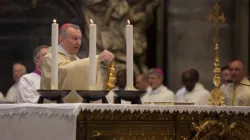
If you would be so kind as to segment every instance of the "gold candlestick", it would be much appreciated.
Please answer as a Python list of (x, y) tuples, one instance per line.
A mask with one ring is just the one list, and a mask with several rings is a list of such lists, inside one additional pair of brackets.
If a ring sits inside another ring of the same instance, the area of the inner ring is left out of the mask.
[(109, 66), (108, 76), (106, 81), (105, 88), (107, 90), (111, 90), (115, 87), (116, 77), (115, 62), (115, 61), (114, 59), (111, 63), (110, 68)]
[(226, 19), (223, 13), (220, 16), (219, 12), (220, 6), (217, 4), (215, 4), (213, 8), (213, 11), (208, 14), (208, 20), (214, 24), (215, 26), (215, 36), (214, 40), (213, 40), (215, 44), (215, 49), (214, 47), (215, 52), (214, 65), (214, 71), (213, 83), (215, 87), (211, 92), (211, 94), (208, 100), (209, 104), (212, 105), (216, 105), (218, 106), (225, 105), (223, 94), (220, 88), (221, 80), (220, 74), (220, 70), (219, 51), (219, 22), (220, 22), (224, 23)]

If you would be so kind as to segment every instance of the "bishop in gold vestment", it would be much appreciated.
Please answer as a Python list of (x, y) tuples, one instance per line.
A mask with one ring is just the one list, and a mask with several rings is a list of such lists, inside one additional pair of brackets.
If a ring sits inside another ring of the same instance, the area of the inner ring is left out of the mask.
[[(80, 48), (81, 44), (82, 35), (79, 26), (72, 24), (64, 24), (60, 29), (59, 40), (60, 44), (58, 48), (58, 88), (66, 90), (88, 90), (89, 86), (88, 81), (88, 77), (89, 71), (88, 73), (89, 59), (87, 58), (83, 59), (79, 59), (76, 55)], [(47, 54), (44, 58), (43, 62), (41, 78), (41, 84), (40, 89), (51, 89), (51, 66), (52, 54), (50, 49)], [(113, 58), (113, 54), (107, 51), (104, 51), (95, 57), (97, 57), (97, 75), (96, 79), (97, 83), (96, 88), (100, 90), (103, 88), (103, 80), (101, 72), (100, 62), (106, 60), (111, 61)], [(80, 102), (81, 100), (78, 95), (74, 94), (70, 98), (70, 102)]]

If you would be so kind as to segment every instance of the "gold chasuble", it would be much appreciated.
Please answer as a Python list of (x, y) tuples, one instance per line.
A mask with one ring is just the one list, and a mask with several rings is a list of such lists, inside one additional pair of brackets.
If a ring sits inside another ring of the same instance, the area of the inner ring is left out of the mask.
[[(68, 96), (64, 98), (64, 102), (81, 102), (82, 98), (76, 94), (75, 90), (88, 90), (89, 88), (88, 80), (89, 70), (89, 60), (88, 58), (82, 59), (77, 58), (79, 57), (74, 56), (70, 56), (62, 47), (58, 47), (58, 89), (61, 90), (72, 90), (72, 91)], [(42, 69), (41, 78), (40, 88), (45, 90), (51, 89), (51, 64), (52, 58), (51, 53), (52, 55), (51, 50), (50, 48), (46, 56), (44, 57)], [(98, 62), (97, 60), (97, 65), (96, 90), (102, 90), (103, 88), (103, 82), (101, 73), (101, 69), (99, 61)], [(98, 61), (98, 55), (97, 56), (96, 56)], [(71, 58), (74, 57), (76, 58)]]

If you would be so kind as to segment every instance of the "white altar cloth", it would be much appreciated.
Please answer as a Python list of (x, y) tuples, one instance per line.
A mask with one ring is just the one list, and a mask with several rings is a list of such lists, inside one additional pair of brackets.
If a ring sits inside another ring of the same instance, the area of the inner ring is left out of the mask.
[(77, 116), (80, 112), (81, 108), (80, 104), (0, 104), (0, 139), (3, 140), (76, 140), (76, 126)]

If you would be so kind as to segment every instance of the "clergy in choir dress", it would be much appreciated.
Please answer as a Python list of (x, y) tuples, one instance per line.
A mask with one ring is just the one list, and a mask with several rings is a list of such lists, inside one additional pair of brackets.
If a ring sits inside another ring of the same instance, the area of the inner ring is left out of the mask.
[[(79, 59), (76, 55), (80, 49), (82, 38), (82, 34), (78, 25), (68, 23), (61, 26), (59, 33), (59, 45), (57, 48), (57, 55), (58, 77), (58, 89), (65, 90), (89, 90), (89, 84), (88, 80), (89, 74), (89, 66), (94, 65), (94, 64), (89, 65), (89, 58)], [(100, 66), (100, 62), (106, 61), (111, 62), (115, 56), (110, 52), (105, 50), (96, 56), (96, 62), (95, 67), (96, 75), (95, 79), (96, 81), (95, 90), (103, 90), (103, 84), (105, 75), (102, 74), (104, 70)], [(52, 51), (50, 48), (47, 54), (44, 59), (43, 63), (41, 79), (41, 89), (57, 89), (52, 87), (51, 88), (52, 71), (51, 73), (52, 61)], [(81, 102), (82, 99), (75, 93), (71, 93), (68, 97), (67, 102)]]
[(206, 89), (204, 87), (199, 81), (199, 74), (197, 70), (195, 69), (190, 69), (184, 72), (183, 71), (182, 78), (182, 82), (184, 86), (185, 87), (183, 87), (177, 91), (176, 96), (175, 102), (190, 102), (195, 104), (196, 105), (207, 105), (210, 92)]
[(163, 82), (163, 71), (159, 68), (154, 68), (149, 70), (149, 83), (152, 89), (152, 90), (145, 95), (144, 96), (142, 99), (142, 102), (173, 102), (174, 100), (174, 93), (172, 91), (162, 84)]
[[(230, 83), (222, 90), (224, 94), (225, 102), (226, 105), (239, 106), (249, 106), (250, 104), (250, 86), (246, 86), (249, 85), (250, 85), (250, 82), (245, 75), (244, 66), (243, 62), (239, 60), (235, 60), (230, 64), (231, 80), (235, 83)], [(244, 85), (241, 84), (246, 84)]]
[(26, 68), (23, 64), (19, 63), (15, 63), (13, 66), (13, 78), (15, 82), (10, 88), (7, 93), (5, 99), (6, 101), (15, 102), (16, 102), (17, 90), (18, 92), (17, 86), (20, 79), (25, 73), (26, 75), (27, 70), (26, 72)]
[(36, 48), (33, 53), (33, 58), (35, 66), (35, 70), (31, 73), (23, 75), (20, 79), (17, 86), (17, 103), (37, 103), (39, 99), (40, 96), (37, 90), (40, 89), (41, 70), (42, 62), (45, 55), (47, 54), (48, 50), (48, 46), (44, 45), (43, 45)]

